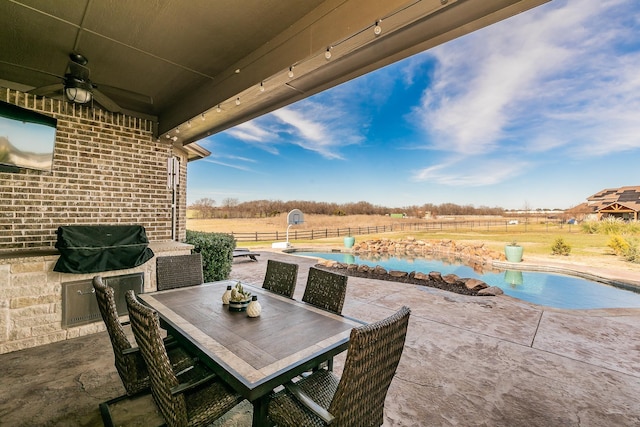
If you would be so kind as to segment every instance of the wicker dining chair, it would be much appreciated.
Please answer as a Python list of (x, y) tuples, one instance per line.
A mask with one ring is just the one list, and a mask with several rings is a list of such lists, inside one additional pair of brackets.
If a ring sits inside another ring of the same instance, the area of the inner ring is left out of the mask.
[[(101, 315), (109, 335), (113, 349), (116, 368), (126, 392), (126, 394), (107, 401), (100, 404), (100, 410), (105, 426), (111, 426), (112, 424), (109, 406), (119, 401), (135, 395), (150, 391), (150, 384), (148, 370), (138, 347), (132, 345), (127, 336), (119, 319), (113, 288), (103, 283), (102, 276), (95, 276), (92, 282)], [(173, 342), (171, 337), (167, 337), (162, 343), (168, 347), (168, 355), (174, 370), (179, 371), (186, 369), (194, 364), (194, 360), (190, 354)]]
[(236, 393), (213, 373), (202, 366), (197, 365), (183, 375), (176, 374), (172, 368), (160, 334), (159, 318), (156, 311), (140, 303), (132, 290), (127, 292), (125, 296), (133, 332), (147, 366), (152, 367), (149, 371), (152, 395), (160, 411), (169, 427), (180, 426), (204, 426), (209, 425), (244, 399)]
[(312, 267), (310, 267), (305, 289), (302, 300), (303, 301), (323, 309), (341, 315), (346, 295), (348, 276), (342, 275)]
[[(305, 302), (325, 310), (341, 315), (346, 295), (348, 276), (342, 275), (312, 267), (310, 267), (305, 289), (302, 300)], [(328, 370), (333, 370), (333, 358), (326, 360), (326, 366)], [(318, 367), (324, 366), (325, 362), (322, 362)]]
[(199, 285), (204, 282), (202, 261), (202, 257), (200, 253), (195, 253), (191, 254), (157, 257), (156, 262), (157, 291), (162, 290)]
[(404, 346), (410, 312), (409, 307), (404, 307), (389, 317), (375, 323), (356, 328), (351, 331), (349, 347), (342, 376), (339, 380), (332, 372), (325, 370), (318, 370), (294, 383), (289, 381), (282, 390), (272, 393), (268, 409), (269, 419), (279, 426), (324, 426), (330, 424), (337, 427), (351, 426), (358, 427), (379, 426), (383, 424), (383, 415), (384, 403), (388, 389), (396, 371)]
[(267, 268), (262, 288), (287, 297), (292, 299), (296, 287), (298, 270), (298, 264), (282, 262), (270, 259), (267, 262)]

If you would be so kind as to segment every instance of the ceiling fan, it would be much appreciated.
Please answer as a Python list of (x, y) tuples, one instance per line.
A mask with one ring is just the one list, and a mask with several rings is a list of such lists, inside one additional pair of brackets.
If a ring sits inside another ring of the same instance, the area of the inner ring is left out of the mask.
[[(90, 69), (87, 67), (88, 59), (80, 53), (70, 53), (69, 59), (64, 77), (62, 77), (62, 82), (33, 89), (28, 92), (35, 95), (42, 96), (49, 95), (62, 92), (68, 100), (80, 104), (84, 104), (94, 100), (108, 110), (112, 112), (121, 112), (122, 108), (116, 102), (99, 90), (97, 85), (90, 80)], [(144, 97), (147, 103), (152, 103), (151, 97)], [(125, 92), (122, 89), (112, 88), (121, 92)]]

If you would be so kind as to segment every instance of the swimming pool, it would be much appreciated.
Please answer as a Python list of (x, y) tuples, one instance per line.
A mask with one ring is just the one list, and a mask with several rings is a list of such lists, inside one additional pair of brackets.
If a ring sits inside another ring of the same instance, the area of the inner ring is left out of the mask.
[(292, 252), (293, 255), (309, 256), (347, 263), (363, 264), (374, 267), (378, 265), (388, 270), (396, 270), (409, 272), (413, 271), (427, 273), (438, 270), (442, 275), (455, 274), (462, 278), (474, 278), (482, 280), (490, 286), (498, 286), (509, 296), (533, 303), (557, 308), (576, 309), (615, 308), (627, 308), (640, 307), (640, 293), (622, 289), (605, 284), (567, 275), (515, 270), (507, 270), (498, 272), (478, 273), (473, 268), (463, 264), (444, 262), (436, 259), (418, 258), (385, 257), (381, 259), (370, 259), (346, 253), (328, 252)]

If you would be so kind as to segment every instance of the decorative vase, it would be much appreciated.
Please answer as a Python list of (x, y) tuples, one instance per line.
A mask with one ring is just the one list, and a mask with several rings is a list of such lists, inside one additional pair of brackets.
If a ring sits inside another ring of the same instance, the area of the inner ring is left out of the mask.
[(515, 245), (511, 244), (505, 246), (505, 253), (507, 261), (512, 262), (520, 262), (522, 261), (523, 253), (523, 247), (519, 245)]
[(506, 270), (504, 276), (504, 282), (508, 284), (512, 285), (512, 287), (516, 287), (518, 285), (522, 285), (524, 281), (522, 271), (512, 270)]
[(347, 236), (349, 237), (344, 237), (344, 244), (345, 248), (352, 248), (355, 242), (355, 237), (351, 236)]
[(251, 301), (248, 305), (246, 309), (247, 313), (248, 316), (253, 318), (256, 317), (260, 316), (261, 312), (261, 306), (259, 302), (257, 300), (257, 295), (253, 295)]
[(225, 305), (229, 304), (230, 301), (231, 291), (232, 288), (231, 285), (228, 285), (226, 290), (223, 294), (222, 297), (222, 301), (223, 305)]
[(247, 299), (248, 300), (240, 301), (234, 301), (230, 300), (229, 303), (229, 311), (236, 312), (242, 312), (247, 310), (247, 306), (248, 306), (251, 300)]
[(343, 263), (348, 264), (355, 264), (355, 257), (354, 255), (345, 253), (343, 256)]

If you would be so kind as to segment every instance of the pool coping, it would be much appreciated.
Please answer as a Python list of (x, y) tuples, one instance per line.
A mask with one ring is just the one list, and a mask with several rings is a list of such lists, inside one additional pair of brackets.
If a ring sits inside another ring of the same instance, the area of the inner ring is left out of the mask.
[[(547, 264), (523, 262), (515, 263), (497, 260), (493, 260), (491, 266), (495, 268), (507, 270), (533, 271), (563, 274), (577, 277), (605, 284), (640, 294), (640, 281), (636, 281), (631, 279), (622, 279), (609, 277), (580, 269), (578, 264), (574, 264), (572, 268), (563, 266), (556, 266)], [(282, 251), (284, 253), (293, 254), (297, 252), (317, 252), (353, 254), (351, 251), (342, 249), (328, 248), (290, 248)]]
[(495, 261), (492, 263), (493, 267), (510, 270), (535, 271), (563, 274), (574, 276), (602, 283), (633, 292), (640, 293), (640, 282), (629, 279), (625, 280), (613, 278), (578, 269), (558, 266), (520, 262), (521, 263), (514, 263), (503, 261)]

